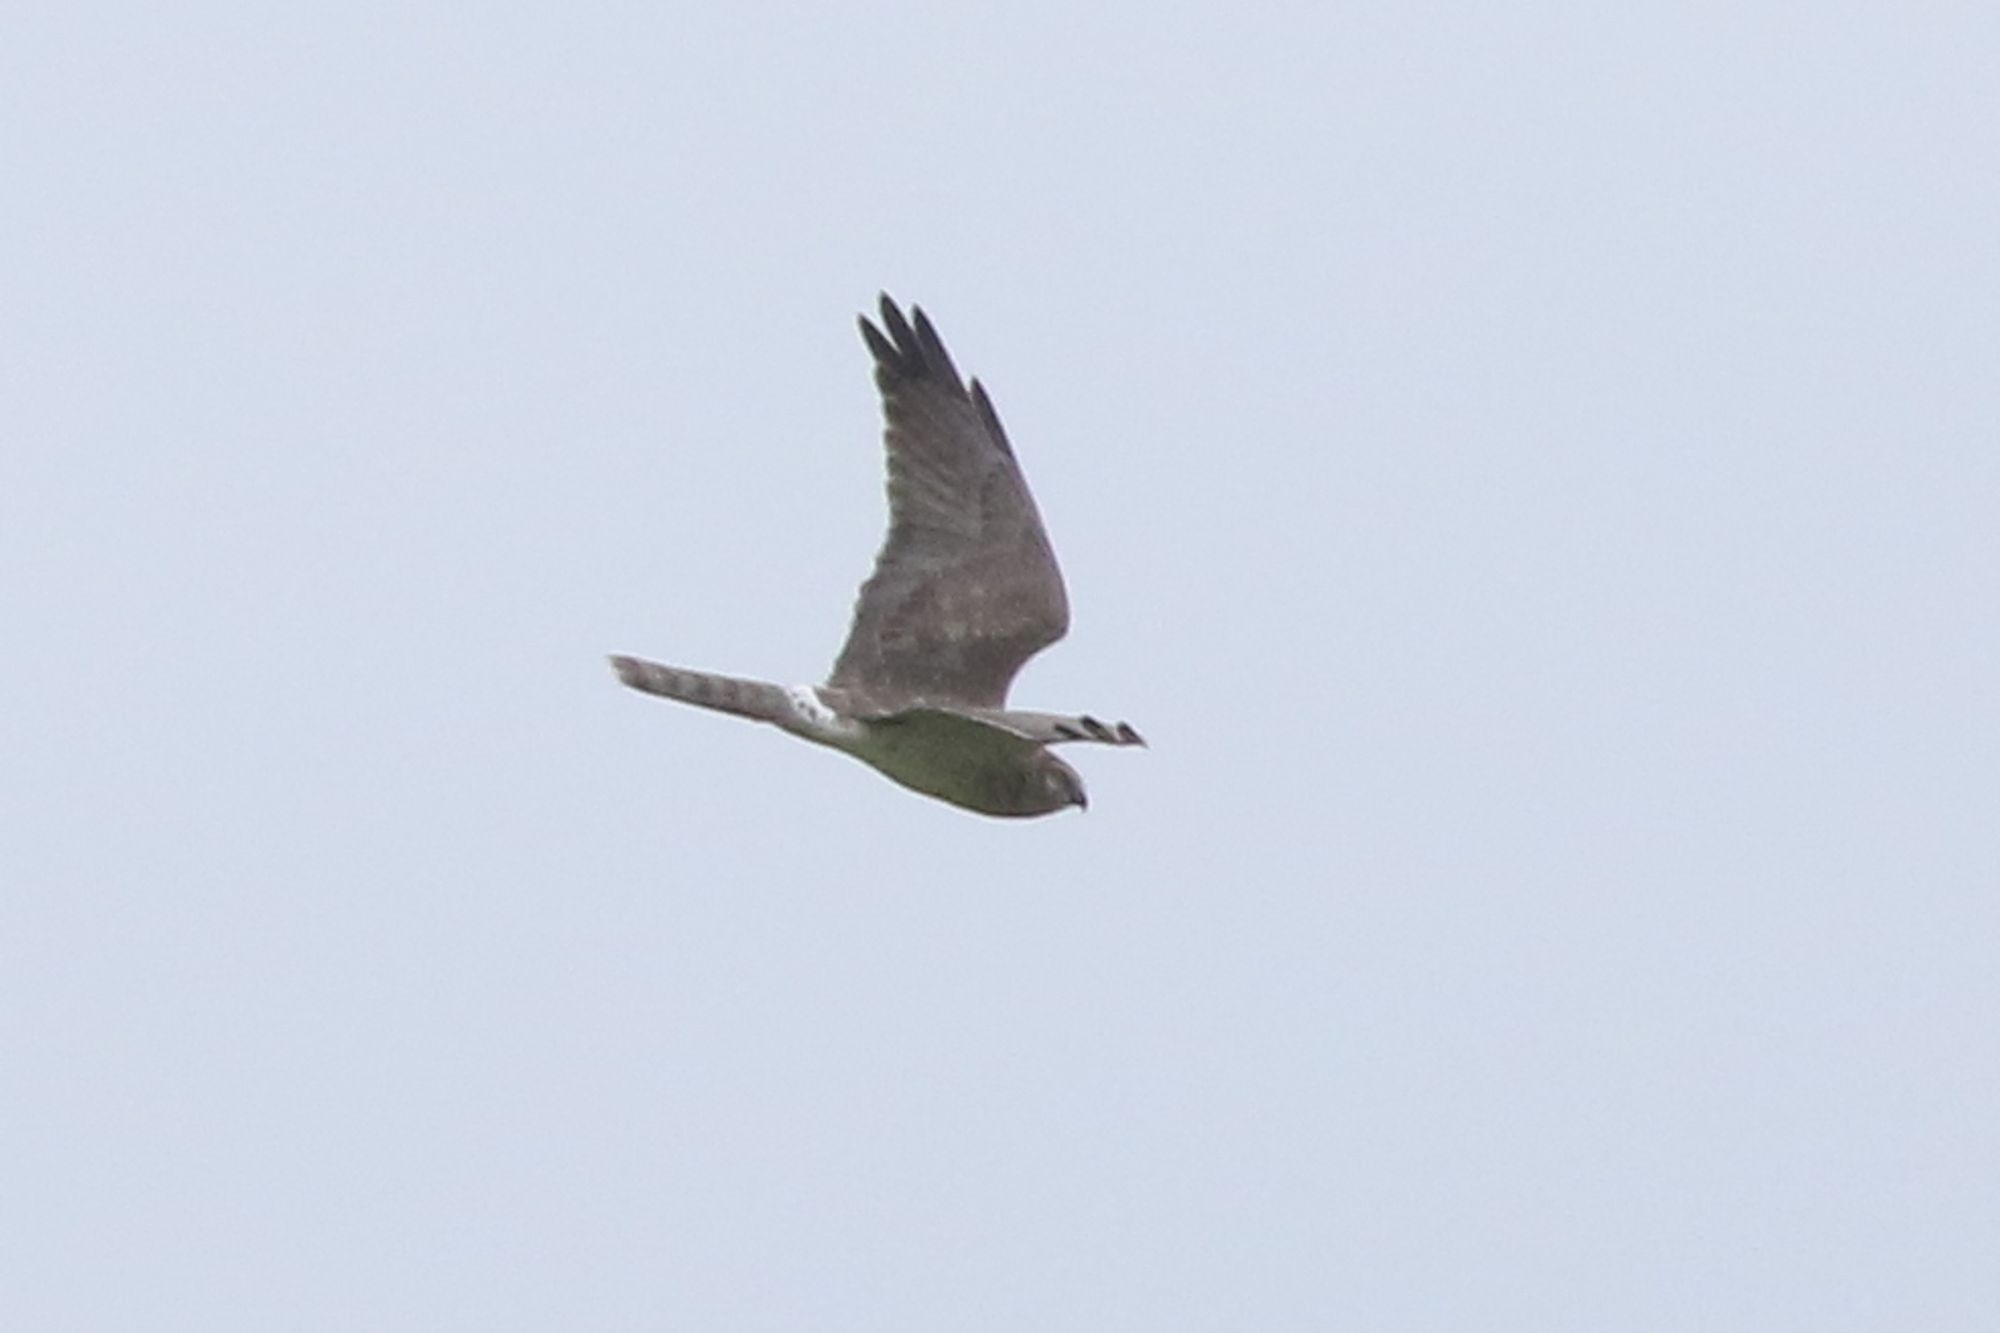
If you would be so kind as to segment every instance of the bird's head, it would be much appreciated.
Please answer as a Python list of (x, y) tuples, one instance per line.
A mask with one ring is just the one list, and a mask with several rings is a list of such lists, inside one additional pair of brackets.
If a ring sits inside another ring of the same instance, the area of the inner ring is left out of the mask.
[(1084, 784), (1080, 774), (1060, 758), (1045, 749), (1038, 752), (1037, 762), (1029, 770), (1029, 788), (1035, 807), (1033, 813), (1051, 813), (1072, 805), (1087, 810), (1088, 802)]

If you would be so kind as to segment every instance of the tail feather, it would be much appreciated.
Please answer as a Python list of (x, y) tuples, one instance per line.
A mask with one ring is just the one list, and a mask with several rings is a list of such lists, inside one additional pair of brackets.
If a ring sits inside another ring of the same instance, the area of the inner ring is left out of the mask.
[(786, 690), (774, 684), (678, 668), (627, 656), (612, 656), (610, 660), (622, 683), (636, 690), (759, 721), (778, 722), (791, 715)]

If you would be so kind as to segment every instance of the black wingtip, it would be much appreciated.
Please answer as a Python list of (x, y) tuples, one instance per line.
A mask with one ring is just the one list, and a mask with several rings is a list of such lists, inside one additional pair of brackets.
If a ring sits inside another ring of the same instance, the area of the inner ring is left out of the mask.
[(922, 346), (896, 301), (886, 291), (878, 294), (880, 327), (865, 315), (858, 316), (858, 324), (865, 342), (877, 365), (878, 371), (905, 376), (921, 373), (924, 363)]
[(904, 313), (893, 300), (884, 294), (881, 301), (880, 312), (884, 328), (890, 340), (903, 356), (911, 356), (915, 350), (915, 339)]
[[(931, 380), (958, 396), (967, 396), (966, 386), (933, 323), (919, 305), (909, 305), (907, 314), (887, 292), (879, 293), (880, 328), (863, 315), (858, 321), (864, 340), (877, 363), (878, 375), (884, 373), (898, 379)], [(982, 411), (993, 425), (998, 423), (988, 404)]]
[(866, 315), (857, 316), (857, 323), (865, 344), (878, 367), (892, 367), (898, 364), (899, 354), (894, 346), (884, 334)]

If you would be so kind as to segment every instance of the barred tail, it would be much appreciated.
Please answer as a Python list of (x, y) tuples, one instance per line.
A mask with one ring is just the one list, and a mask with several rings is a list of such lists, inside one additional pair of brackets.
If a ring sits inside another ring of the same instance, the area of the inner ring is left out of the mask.
[(777, 722), (792, 716), (786, 692), (778, 685), (678, 668), (626, 656), (614, 656), (609, 658), (621, 681), (633, 689), (727, 713), (766, 722)]

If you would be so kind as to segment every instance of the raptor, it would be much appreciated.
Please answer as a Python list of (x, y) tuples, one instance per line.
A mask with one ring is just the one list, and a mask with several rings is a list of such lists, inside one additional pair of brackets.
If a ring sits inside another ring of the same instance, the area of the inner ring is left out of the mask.
[(1070, 614), (1063, 579), (1020, 466), (986, 391), (977, 379), (963, 382), (930, 320), (914, 305), (907, 316), (884, 294), (878, 326), (863, 316), (859, 330), (873, 358), (886, 424), (888, 533), (872, 573), (860, 590), (848, 639), (824, 685), (787, 686), (670, 666), (629, 656), (610, 658), (621, 681), (638, 690), (775, 725), (802, 738), (851, 754), (908, 788), (981, 814), (1021, 818), (1088, 806), (1083, 780), (1050, 746), (1071, 742), (1144, 745), (1134, 728), (1092, 717), (1010, 709), (1005, 702), (1013, 679), (1028, 659), (1066, 634)]

